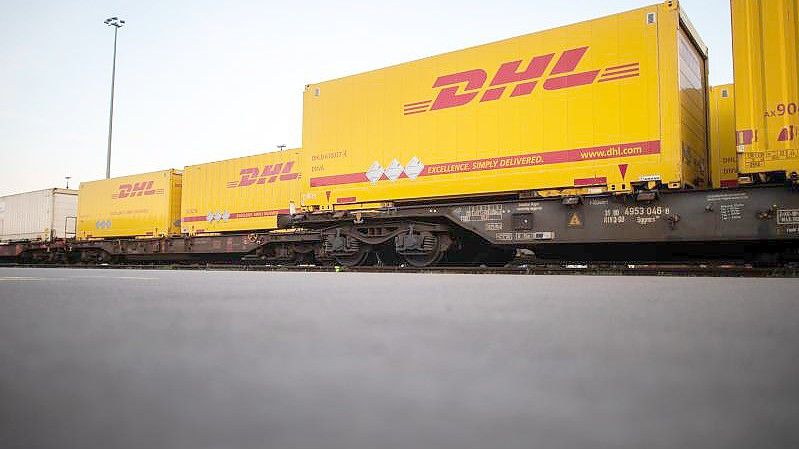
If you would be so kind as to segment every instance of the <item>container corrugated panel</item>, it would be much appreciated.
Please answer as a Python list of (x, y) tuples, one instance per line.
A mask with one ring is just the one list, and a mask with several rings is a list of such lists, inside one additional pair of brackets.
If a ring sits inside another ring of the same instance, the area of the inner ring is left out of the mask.
[(60, 238), (73, 237), (75, 230), (74, 220), (77, 214), (77, 199), (78, 191), (69, 189), (59, 189), (55, 188), (11, 195), (0, 197), (0, 242), (31, 240), (39, 240), (48, 241), (54, 238)]
[(278, 213), (288, 213), (292, 202), (298, 206), (303, 185), (301, 178), (301, 150), (293, 149), (189, 166), (185, 167), (182, 203), (182, 232), (193, 234), (273, 229), (277, 227), (276, 221)]
[(576, 191), (630, 191), (631, 185), (656, 181), (674, 188), (689, 185), (702, 188), (707, 182), (706, 49), (674, 1), (624, 13), (510, 39), (308, 86), (304, 94), (303, 146), (311, 191), (305, 198), (305, 206), (338, 204), (556, 189), (555, 194)]
[(712, 185), (717, 188), (737, 187), (738, 183), (737, 158), (735, 141), (736, 137), (735, 122), (735, 111), (734, 88), (733, 83), (711, 87), (710, 92), (709, 104), (710, 126), (710, 169)]
[(739, 171), (746, 174), (776, 172), (782, 172), (790, 176), (799, 172), (799, 76), (797, 59), (799, 55), (799, 0), (731, 0), (732, 17), (734, 72), (736, 95), (736, 123), (739, 160)]
[(85, 239), (115, 237), (150, 237), (180, 234), (180, 198), (182, 186), (181, 172), (172, 169), (154, 172), (81, 183), (79, 191), (78, 212), (78, 238)]

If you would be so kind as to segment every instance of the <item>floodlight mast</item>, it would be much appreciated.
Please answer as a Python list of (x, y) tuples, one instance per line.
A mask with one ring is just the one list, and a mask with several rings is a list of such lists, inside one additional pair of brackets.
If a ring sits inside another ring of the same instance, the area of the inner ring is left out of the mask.
[(108, 135), (106, 171), (106, 179), (110, 178), (110, 168), (111, 161), (112, 139), (113, 119), (114, 101), (115, 77), (115, 71), (117, 47), (117, 36), (119, 28), (125, 25), (125, 20), (120, 19), (117, 17), (112, 17), (105, 20), (104, 23), (108, 26), (114, 27), (114, 44), (112, 68), (111, 93), (110, 98), (109, 128)]

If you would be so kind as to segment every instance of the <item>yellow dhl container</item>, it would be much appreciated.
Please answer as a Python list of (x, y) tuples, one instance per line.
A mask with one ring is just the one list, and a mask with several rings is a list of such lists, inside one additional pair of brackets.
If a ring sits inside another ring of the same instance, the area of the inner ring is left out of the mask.
[(737, 167), (735, 117), (734, 88), (733, 83), (711, 87), (710, 92), (709, 106), (710, 126), (710, 175), (713, 188), (738, 187), (738, 174)]
[(78, 195), (78, 219), (77, 228), (78, 238), (83, 239), (114, 237), (147, 237), (166, 236), (180, 233), (181, 171), (171, 170), (160, 171), (81, 183)]
[(661, 4), (449, 53), (326, 82), (308, 85), (304, 93), (303, 145), (310, 189), (303, 204), (312, 208), (341, 204), (530, 191), (558, 194), (573, 192), (630, 191), (633, 184), (661, 184), (674, 188), (707, 185), (706, 49), (675, 0)]
[(276, 229), (277, 213), (289, 213), (292, 205), (299, 205), (302, 186), (300, 149), (293, 149), (189, 166), (185, 167), (182, 203), (182, 232), (190, 234)]
[(799, 75), (797, 61), (799, 53), (799, 0), (731, 0), (732, 19), (737, 141), (739, 157), (739, 171), (743, 174), (778, 172), (797, 179), (799, 170)]

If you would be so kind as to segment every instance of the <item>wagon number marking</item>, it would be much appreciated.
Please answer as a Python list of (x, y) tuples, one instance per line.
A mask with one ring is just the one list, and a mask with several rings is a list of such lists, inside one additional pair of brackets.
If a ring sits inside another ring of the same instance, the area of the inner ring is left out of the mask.
[(629, 219), (640, 225), (648, 225), (654, 223), (663, 216), (667, 216), (671, 213), (669, 207), (659, 206), (637, 207), (626, 207), (622, 210), (615, 208), (604, 209), (603, 224), (607, 224), (616, 225), (625, 223)]

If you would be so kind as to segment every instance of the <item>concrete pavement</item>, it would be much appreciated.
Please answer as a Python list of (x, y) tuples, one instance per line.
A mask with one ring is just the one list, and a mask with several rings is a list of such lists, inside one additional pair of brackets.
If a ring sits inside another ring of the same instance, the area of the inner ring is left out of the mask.
[(717, 279), (709, 278), (230, 272), (1, 268), (0, 273), (0, 448), (323, 448), (327, 449), (390, 448), (776, 448), (799, 447), (799, 280), (787, 279)]

